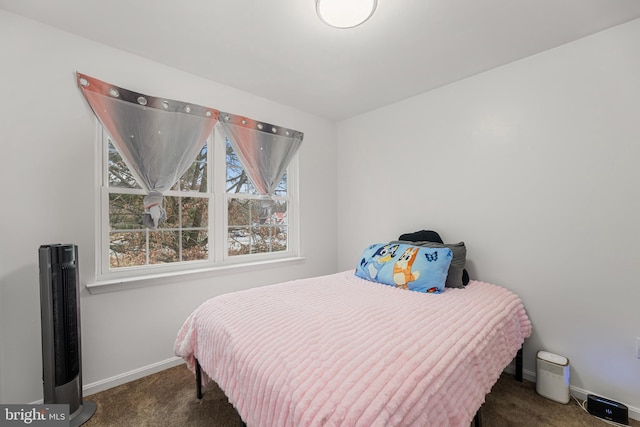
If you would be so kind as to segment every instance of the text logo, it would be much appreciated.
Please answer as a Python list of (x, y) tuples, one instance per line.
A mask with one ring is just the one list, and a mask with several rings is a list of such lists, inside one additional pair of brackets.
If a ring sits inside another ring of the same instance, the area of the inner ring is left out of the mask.
[(30, 426), (43, 427), (69, 427), (69, 404), (52, 404), (32, 405), (10, 404), (2, 404), (0, 407), (0, 427)]

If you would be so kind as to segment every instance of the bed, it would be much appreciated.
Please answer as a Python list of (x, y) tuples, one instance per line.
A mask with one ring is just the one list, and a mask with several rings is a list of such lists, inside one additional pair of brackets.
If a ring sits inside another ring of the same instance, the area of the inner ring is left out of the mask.
[(175, 351), (196, 374), (199, 387), (212, 380), (218, 383), (247, 426), (469, 426), (493, 386), (505, 368), (519, 354), (519, 371), (521, 376), (521, 347), (531, 332), (531, 325), (519, 296), (503, 287), (472, 280), (464, 287), (442, 289), (438, 292), (415, 292), (358, 277), (352, 270), (334, 274), (298, 280), (220, 295), (205, 302), (189, 315), (176, 338)]

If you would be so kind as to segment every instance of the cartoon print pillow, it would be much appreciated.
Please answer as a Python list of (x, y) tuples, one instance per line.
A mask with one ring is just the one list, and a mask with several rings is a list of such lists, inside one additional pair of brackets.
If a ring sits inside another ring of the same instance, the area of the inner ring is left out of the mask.
[[(466, 258), (466, 248), (464, 242), (460, 242), (455, 244), (445, 244), (428, 241), (412, 241), (410, 242), (404, 242), (412, 245), (424, 247), (447, 247), (452, 250), (453, 256), (449, 269), (445, 284), (445, 287), (456, 288), (464, 288), (469, 280), (467, 275), (466, 283), (464, 277)], [(400, 241), (390, 242), (393, 243), (403, 243)]]
[(440, 293), (444, 291), (447, 274), (453, 255), (451, 249), (445, 247), (441, 248), (430, 248), (401, 243), (382, 243), (372, 245), (365, 249), (355, 272), (356, 276), (367, 280), (414, 291), (426, 293)]
[[(467, 285), (469, 281), (469, 275), (465, 267), (466, 261), (466, 248), (463, 242), (457, 244), (457, 248), (446, 245), (452, 249), (454, 255), (449, 272), (449, 276), (445, 285), (447, 287), (463, 287)], [(444, 244), (443, 240), (436, 231), (428, 230), (422, 230), (414, 232), (402, 234), (397, 240), (405, 241), (418, 246), (424, 246), (423, 242), (431, 242)], [(461, 284), (458, 280), (459, 273), (460, 274)], [(462, 271), (458, 272), (461, 267)]]

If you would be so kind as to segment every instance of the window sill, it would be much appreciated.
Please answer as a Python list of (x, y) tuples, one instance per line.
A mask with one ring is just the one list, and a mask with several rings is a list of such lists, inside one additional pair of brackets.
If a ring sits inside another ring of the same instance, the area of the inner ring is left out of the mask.
[(249, 271), (259, 269), (270, 266), (278, 266), (284, 264), (299, 263), (305, 260), (305, 257), (293, 257), (281, 259), (270, 260), (239, 264), (226, 265), (183, 271), (163, 273), (149, 275), (94, 281), (96, 282), (85, 284), (90, 294), (100, 294), (110, 292), (164, 284), (174, 283), (180, 281), (215, 275), (217, 273), (228, 272), (232, 270), (238, 270)]

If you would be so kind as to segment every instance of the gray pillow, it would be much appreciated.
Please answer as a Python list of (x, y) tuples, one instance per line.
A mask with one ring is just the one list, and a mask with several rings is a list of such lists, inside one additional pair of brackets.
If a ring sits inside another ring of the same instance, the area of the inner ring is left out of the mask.
[(455, 244), (446, 244), (424, 241), (410, 242), (399, 240), (390, 243), (408, 243), (416, 246), (420, 246), (432, 248), (448, 248), (452, 250), (453, 256), (448, 272), (445, 284), (445, 287), (454, 288), (464, 288), (463, 277), (463, 273), (466, 262), (466, 248), (464, 242), (460, 242)]

